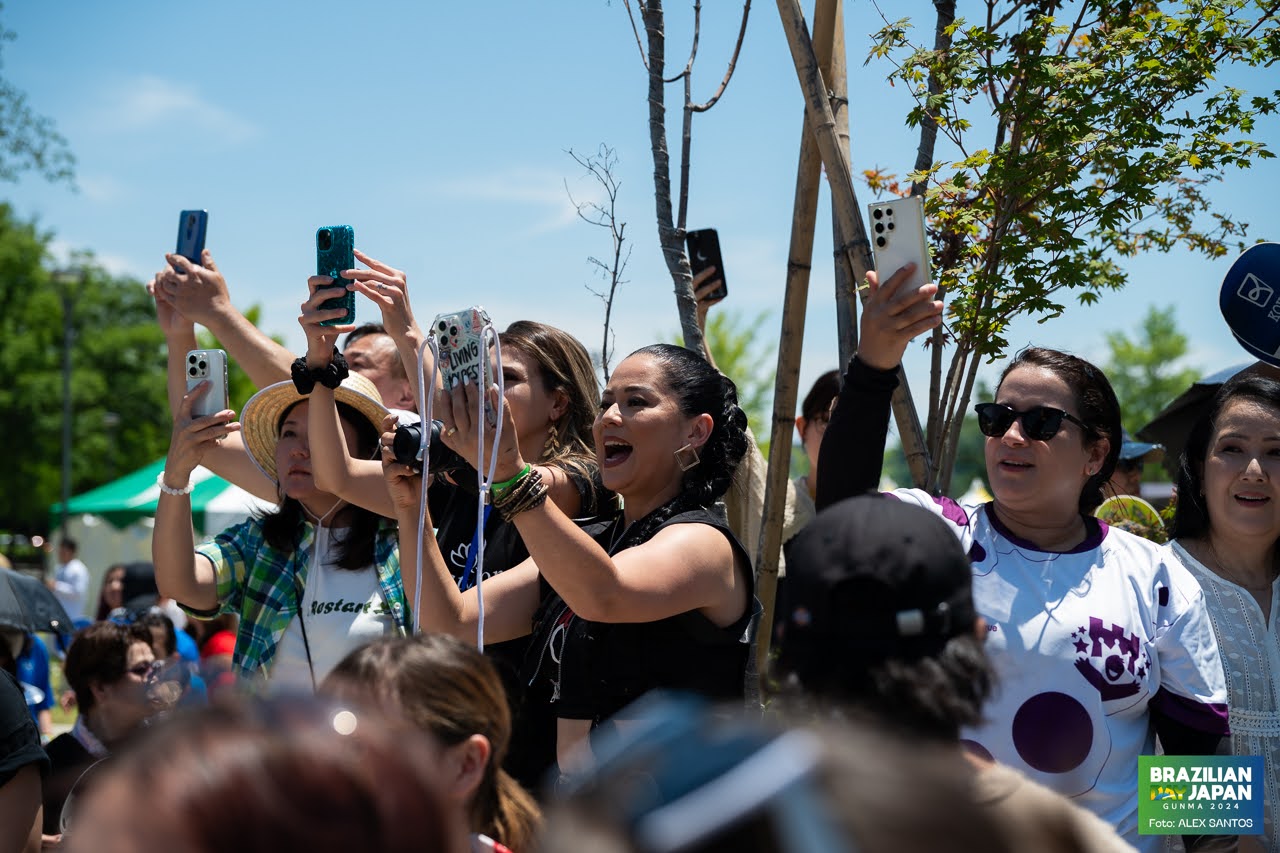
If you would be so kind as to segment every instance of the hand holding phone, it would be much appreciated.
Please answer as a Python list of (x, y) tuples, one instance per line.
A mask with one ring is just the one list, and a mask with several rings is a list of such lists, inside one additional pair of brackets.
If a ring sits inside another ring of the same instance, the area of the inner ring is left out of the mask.
[[(317, 274), (331, 277), (334, 281), (333, 287), (345, 287), (347, 280), (341, 277), (341, 271), (355, 268), (354, 249), (354, 232), (350, 225), (321, 227), (316, 236), (317, 253)], [(345, 309), (346, 313), (340, 317), (320, 322), (321, 326), (335, 326), (352, 324), (355, 320), (355, 294), (347, 290), (343, 295), (327, 299), (320, 306), (321, 310)]]
[(931, 280), (923, 201), (918, 195), (880, 202), (873, 202), (868, 205), (870, 229), (878, 277), (882, 283), (908, 263), (914, 263), (917, 267), (903, 287), (916, 291)]
[[(477, 306), (458, 312), (438, 315), (433, 322), (429, 332), (436, 341), (438, 346), (440, 371), (445, 389), (450, 390), (468, 380), (484, 394), (493, 382), (492, 368), (484, 338), (484, 328), (492, 323), (483, 308)], [(486, 398), (486, 416), (491, 427), (497, 423), (497, 413)]]
[(228, 409), (227, 363), (226, 352), (220, 349), (210, 350), (192, 350), (187, 353), (187, 393), (191, 392), (195, 386), (207, 379), (211, 386), (192, 404), (192, 417), (203, 417)]
[(208, 213), (203, 210), (181, 210), (175, 253), (182, 256), (195, 265), (201, 265), (202, 253), (205, 247)]
[(710, 300), (721, 300), (727, 296), (727, 288), (724, 267), (716, 229), (700, 229), (686, 232), (686, 243), (692, 272), (695, 276), (707, 268), (714, 266), (720, 281), (720, 286), (707, 295)]

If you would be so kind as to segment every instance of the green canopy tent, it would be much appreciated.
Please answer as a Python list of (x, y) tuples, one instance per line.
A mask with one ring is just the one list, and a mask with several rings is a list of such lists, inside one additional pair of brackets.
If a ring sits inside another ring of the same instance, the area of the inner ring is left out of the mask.
[[(151, 559), (151, 533), (160, 492), (156, 481), (166, 462), (162, 459), (109, 483), (74, 497), (69, 502), (66, 523), (61, 529), (79, 544), (79, 557), (91, 570), (89, 600), (96, 601), (101, 577), (109, 565)], [(200, 466), (191, 474), (196, 486), (190, 494), (196, 537), (210, 537), (227, 527), (245, 520), (251, 513), (272, 509), (272, 505), (216, 476)], [(61, 518), (61, 502), (50, 506), (50, 528), (56, 528)]]
[[(145, 519), (154, 519), (159, 493), (157, 478), (164, 468), (165, 460), (161, 459), (124, 477), (72, 498), (68, 506), (68, 516), (93, 514), (121, 530)], [(197, 532), (212, 534), (247, 517), (252, 510), (271, 506), (201, 467), (191, 475), (195, 485), (191, 495), (193, 519)], [(56, 525), (62, 508), (60, 503), (51, 506), (51, 527)]]

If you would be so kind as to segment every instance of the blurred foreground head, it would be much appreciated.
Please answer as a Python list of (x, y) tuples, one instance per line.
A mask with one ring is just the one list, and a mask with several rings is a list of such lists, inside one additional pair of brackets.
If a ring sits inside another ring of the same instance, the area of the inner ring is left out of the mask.
[(847, 726), (784, 731), (726, 713), (713, 715), (699, 699), (651, 694), (628, 711), (628, 725), (592, 746), (599, 763), (590, 776), (574, 780), (563, 792), (566, 798), (549, 811), (540, 849), (544, 853), (822, 853), (913, 853), (917, 851), (971, 850), (998, 851), (1008, 849), (988, 814), (976, 806), (969, 782), (971, 774), (957, 753), (914, 746), (879, 732)]
[(148, 853), (167, 850), (176, 853), (275, 853), (294, 849), (320, 853), (371, 849), (387, 853), (460, 850), (458, 839), (449, 839), (440, 795), (430, 777), (431, 751), (412, 730), (351, 706), (294, 696), (288, 699), (246, 700), (201, 709), (165, 720), (105, 768), (83, 800), (74, 832), (64, 837), (65, 848), (72, 853)]

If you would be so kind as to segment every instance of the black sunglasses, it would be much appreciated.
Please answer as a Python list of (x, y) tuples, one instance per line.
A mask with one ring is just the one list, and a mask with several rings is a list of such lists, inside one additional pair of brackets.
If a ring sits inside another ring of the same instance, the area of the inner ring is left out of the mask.
[(1018, 411), (1009, 406), (992, 402), (976, 404), (975, 411), (978, 415), (979, 429), (984, 435), (994, 438), (1001, 438), (1016, 420), (1021, 420), (1025, 435), (1032, 440), (1047, 441), (1057, 434), (1064, 420), (1076, 424), (1083, 430), (1087, 430), (1087, 425), (1079, 419), (1063, 410), (1046, 406), (1035, 406), (1025, 411)]

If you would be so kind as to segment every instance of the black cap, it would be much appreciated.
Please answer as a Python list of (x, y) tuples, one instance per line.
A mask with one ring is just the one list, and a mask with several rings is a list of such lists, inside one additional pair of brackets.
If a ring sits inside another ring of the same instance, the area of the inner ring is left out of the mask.
[(144, 561), (126, 564), (122, 592), (123, 606), (130, 611), (144, 610), (156, 604), (158, 597), (158, 591), (153, 563)]
[(941, 518), (924, 509), (887, 496), (869, 495), (846, 499), (823, 510), (787, 546), (786, 602), (779, 618), (779, 667), (801, 678), (825, 679), (847, 664), (866, 669), (890, 658), (911, 660), (938, 654), (952, 637), (974, 630), (971, 565), (956, 535)]

